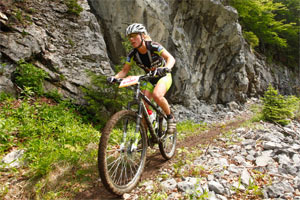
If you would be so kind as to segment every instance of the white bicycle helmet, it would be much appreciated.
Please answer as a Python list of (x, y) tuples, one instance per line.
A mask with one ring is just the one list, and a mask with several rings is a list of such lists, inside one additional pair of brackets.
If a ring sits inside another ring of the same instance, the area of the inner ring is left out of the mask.
[(144, 26), (144, 25), (138, 23), (134, 23), (130, 25), (129, 25), (126, 30), (126, 36), (127, 36), (133, 33), (142, 33), (147, 34), (147, 31), (145, 27)]

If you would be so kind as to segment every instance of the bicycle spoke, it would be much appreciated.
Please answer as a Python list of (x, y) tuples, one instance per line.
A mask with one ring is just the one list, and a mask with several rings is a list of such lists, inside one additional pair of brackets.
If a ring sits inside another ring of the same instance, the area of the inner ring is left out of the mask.
[[(113, 178), (114, 176), (113, 180), (115, 180), (115, 178), (117, 175), (119, 167), (121, 162), (119, 162), (112, 175)], [(122, 158), (121, 159), (122, 161)]]
[[(137, 114), (135, 112), (126, 110), (115, 114), (109, 122), (110, 124), (109, 128), (105, 129), (106, 132), (102, 133), (106, 137), (101, 137), (101, 141), (99, 145), (99, 172), (104, 186), (112, 192), (119, 194), (130, 191), (138, 182), (144, 168), (146, 156), (147, 141), (146, 130), (145, 126), (141, 123), (140, 127), (140, 131), (136, 133)], [(131, 151), (133, 144), (138, 138), (138, 145), (135, 150)]]
[(131, 174), (130, 178), (133, 177), (134, 173), (133, 172), (132, 167), (129, 163), (130, 170), (131, 172), (130, 176)]
[[(117, 181), (116, 182), (117, 184), (121, 184), (120, 183), (122, 176), (122, 168), (121, 166), (120, 172), (121, 170), (121, 175), (119, 175), (119, 177)], [(122, 165), (122, 163), (120, 164)]]
[[(125, 166), (125, 179), (126, 181), (129, 180), (127, 174), (127, 168)], [(126, 166), (127, 162), (127, 160), (125, 164)]]
[(125, 184), (126, 184), (125, 174), (126, 172), (126, 167), (125, 162), (127, 161), (123, 160), (125, 161), (121, 164), (123, 165), (122, 168), (121, 175), (120, 176), (122, 180), (122, 183)]
[(135, 162), (131, 159), (128, 160), (132, 162), (130, 163), (132, 163), (135, 170), (137, 169), (134, 167), (139, 165), (139, 164)]
[[(119, 156), (119, 158), (108, 164), (107, 167), (108, 167), (113, 164), (115, 163), (122, 158), (120, 158)], [(114, 166), (115, 165), (113, 165), (113, 166)]]

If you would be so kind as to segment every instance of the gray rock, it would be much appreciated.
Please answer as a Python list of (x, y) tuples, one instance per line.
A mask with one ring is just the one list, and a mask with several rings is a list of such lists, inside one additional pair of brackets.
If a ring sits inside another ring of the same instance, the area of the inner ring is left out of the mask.
[(227, 200), (227, 198), (226, 197), (219, 194), (216, 194), (216, 197), (221, 200)]
[(215, 193), (213, 192), (209, 192), (208, 195), (208, 200), (218, 200), (218, 198), (217, 198)]
[(299, 173), (297, 177), (295, 177), (294, 182), (294, 184), (295, 188), (299, 190), (300, 192), (300, 176)]
[(172, 178), (173, 179), (169, 179), (167, 180), (162, 182), (161, 184), (161, 188), (165, 191), (170, 191), (174, 190), (177, 186), (177, 184), (176, 180)]
[(264, 149), (267, 150), (271, 150), (278, 149), (282, 148), (282, 145), (279, 143), (273, 142), (267, 141), (269, 142), (263, 142), (263, 144), (262, 144)]
[(228, 103), (228, 105), (231, 111), (232, 110), (233, 111), (239, 109), (239, 105), (234, 101), (232, 101)]
[(256, 151), (252, 149), (253, 150), (248, 151), (248, 155), (255, 156), (255, 155), (257, 152)]
[(253, 180), (248, 171), (246, 170), (248, 169), (243, 169), (241, 176), (241, 182), (246, 185), (248, 186), (249, 184), (253, 182)]
[(234, 157), (234, 160), (240, 164), (242, 164), (246, 162), (244, 157), (239, 155), (238, 155)]
[(292, 159), (295, 164), (300, 163), (300, 155), (298, 154), (294, 154), (292, 158)]
[(236, 189), (241, 191), (245, 191), (245, 189), (246, 189), (244, 185), (238, 182), (234, 182), (232, 185), (232, 187), (236, 188)]
[(219, 165), (222, 167), (228, 167), (229, 166), (228, 162), (226, 158), (220, 158), (219, 161)]
[(175, 192), (171, 193), (169, 196), (168, 194), (167, 200), (171, 200), (180, 199), (182, 196), (180, 193)]
[(152, 191), (154, 187), (154, 183), (151, 179), (150, 181), (148, 181), (142, 184), (144, 187), (145, 185), (145, 190), (148, 191)]
[(294, 176), (297, 175), (297, 171), (298, 171), (296, 167), (292, 165), (285, 164), (281, 164), (278, 168), (278, 170), (280, 173), (289, 174)]
[(287, 165), (291, 164), (291, 160), (290, 159), (287, 155), (283, 154), (281, 154), (277, 156), (278, 161), (280, 164), (284, 164)]
[(228, 171), (235, 173), (239, 173), (240, 172), (239, 168), (235, 165), (234, 164), (230, 164), (228, 168)]
[(273, 160), (272, 158), (268, 156), (263, 155), (258, 157), (257, 156), (255, 163), (256, 161), (256, 165), (259, 166), (263, 167), (268, 165), (269, 162)]
[(178, 186), (179, 191), (181, 191), (185, 192), (189, 194), (191, 191), (192, 193), (196, 191), (196, 190), (199, 191), (201, 193), (203, 192), (201, 187), (200, 184), (200, 179), (196, 178), (188, 177), (183, 180), (185, 181), (179, 182), (177, 184), (177, 188)]
[(295, 143), (290, 146), (293, 150), (294, 150), (298, 152), (300, 152), (300, 144), (297, 144)]
[(280, 181), (282, 182), (275, 183), (270, 186), (269, 185), (266, 189), (269, 197), (273, 198), (284, 197), (285, 197), (285, 193), (295, 192), (294, 191), (294, 189), (288, 181)]
[(246, 158), (247, 160), (252, 161), (256, 160), (254, 156), (252, 155), (247, 155)]
[[(279, 171), (278, 166), (275, 166), (271, 164), (270, 163), (267, 167), (268, 172), (275, 174), (279, 173)], [(264, 168), (263, 170), (260, 171), (263, 172), (264, 172)]]
[(264, 150), (266, 151), (262, 151), (262, 155), (272, 157), (274, 155), (274, 151), (272, 150)]
[(222, 186), (219, 182), (213, 181), (209, 181), (208, 184), (209, 189), (217, 193), (218, 194), (224, 194), (225, 190), (223, 186), (223, 184)]
[(2, 163), (4, 163), (6, 169), (11, 168), (18, 168), (22, 166), (23, 166), (24, 162), (23, 163), (22, 158), (23, 156), (25, 151), (23, 149), (21, 150), (16, 150), (11, 152), (5, 156), (4, 157), (2, 160)]

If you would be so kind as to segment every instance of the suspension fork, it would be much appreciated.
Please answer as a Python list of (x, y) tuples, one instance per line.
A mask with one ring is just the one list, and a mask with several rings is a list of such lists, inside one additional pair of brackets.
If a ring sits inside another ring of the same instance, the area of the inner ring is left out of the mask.
[[(133, 141), (133, 144), (131, 144), (131, 152), (135, 151), (137, 148), (139, 132), (140, 132), (140, 126), (143, 114), (143, 113), (145, 110), (146, 109), (144, 104), (141, 98), (140, 93), (140, 84), (138, 84), (137, 83), (135, 96), (133, 101), (128, 103), (127, 108), (129, 110), (131, 110), (131, 106), (137, 104), (138, 104), (138, 108), (137, 115), (136, 124)], [(127, 132), (128, 120), (126, 120), (124, 125), (123, 140), (122, 138), (121, 150), (122, 148), (124, 149), (126, 141), (127, 136)], [(149, 116), (147, 120), (149, 123), (150, 121)]]

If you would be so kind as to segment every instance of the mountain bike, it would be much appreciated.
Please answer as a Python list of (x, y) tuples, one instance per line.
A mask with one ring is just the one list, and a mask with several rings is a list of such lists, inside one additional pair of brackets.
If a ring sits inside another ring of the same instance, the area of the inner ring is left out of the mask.
[[(135, 91), (133, 101), (129, 102), (126, 110), (122, 110), (114, 114), (106, 124), (101, 135), (98, 152), (98, 165), (100, 177), (105, 188), (113, 194), (121, 195), (129, 192), (135, 188), (141, 177), (145, 166), (148, 146), (153, 148), (155, 144), (158, 144), (162, 156), (167, 160), (171, 159), (175, 153), (177, 134), (176, 130), (172, 133), (167, 133), (167, 118), (159, 106), (149, 100), (142, 92), (140, 88), (141, 81), (149, 81), (153, 76), (152, 72), (141, 76), (134, 76), (123, 79), (119, 79), (115, 82), (121, 83), (119, 87), (128, 87)], [(155, 122), (151, 122), (144, 102), (146, 102), (153, 110), (156, 114)]]

